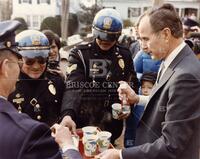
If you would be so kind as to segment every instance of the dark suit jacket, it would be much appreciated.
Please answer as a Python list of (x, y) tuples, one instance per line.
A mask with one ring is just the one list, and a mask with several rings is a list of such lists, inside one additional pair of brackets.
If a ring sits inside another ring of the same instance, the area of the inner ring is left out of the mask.
[[(66, 156), (67, 157), (66, 159), (80, 159), (83, 158), (81, 157), (80, 153), (78, 153), (79, 152), (73, 149), (70, 149), (66, 151), (63, 156)], [(64, 159), (65, 159), (65, 158)]]
[(137, 131), (136, 142), (138, 146), (127, 149), (122, 150), (123, 159), (199, 159), (200, 139), (200, 69), (200, 63), (197, 59), (194, 54), (188, 46), (185, 46), (171, 64), (164, 74), (159, 84), (155, 85), (150, 96), (150, 99), (147, 105)]
[[(0, 99), (0, 155), (0, 159), (56, 159), (61, 159), (62, 157), (57, 144), (51, 136), (51, 132), (47, 125), (33, 120), (25, 114), (19, 114), (12, 104), (7, 101), (3, 99)], [(78, 152), (73, 150), (69, 150), (65, 153), (73, 157), (73, 155), (70, 155), (76, 153), (76, 156), (80, 156)], [(73, 159), (75, 158), (70, 158)]]

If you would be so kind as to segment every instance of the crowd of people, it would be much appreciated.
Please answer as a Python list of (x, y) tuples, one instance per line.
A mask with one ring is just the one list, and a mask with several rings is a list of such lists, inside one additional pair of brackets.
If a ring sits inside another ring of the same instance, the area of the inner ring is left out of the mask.
[[(20, 25), (18, 21), (13, 20), (0, 22), (0, 122), (2, 126), (0, 132), (0, 158), (7, 159), (13, 158), (26, 159), (32, 158), (55, 159), (67, 158), (74, 159), (81, 159), (82, 157), (72, 139), (72, 134), (76, 134), (76, 129), (91, 125), (112, 133), (111, 142), (114, 147), (116, 139), (120, 137), (125, 126), (124, 141), (124, 147), (120, 149), (109, 149), (94, 157), (101, 159), (175, 159), (199, 159), (200, 153), (200, 99), (198, 95), (200, 88), (200, 64), (199, 60), (200, 48), (200, 31), (199, 24), (194, 18), (188, 17), (182, 20), (177, 14), (172, 4), (164, 4), (158, 8), (151, 8), (142, 14), (135, 25), (136, 35), (134, 42), (127, 45), (118, 40), (122, 32), (123, 24), (121, 17), (115, 9), (107, 8), (101, 10), (95, 15), (92, 26), (93, 40), (84, 44), (80, 44), (71, 49), (67, 59), (67, 65), (64, 72), (60, 67), (61, 59), (59, 52), (61, 45), (59, 36), (50, 30), (37, 31), (33, 30), (26, 30), (15, 35), (15, 32)], [(112, 118), (112, 104), (117, 103), (125, 104), (131, 107), (130, 113), (120, 113), (118, 119)]]

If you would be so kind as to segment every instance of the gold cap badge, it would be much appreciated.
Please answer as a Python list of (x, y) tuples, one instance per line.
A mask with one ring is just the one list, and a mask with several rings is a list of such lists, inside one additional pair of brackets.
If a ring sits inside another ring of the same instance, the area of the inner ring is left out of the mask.
[(40, 42), (41, 37), (37, 35), (35, 36), (33, 36), (31, 37), (32, 41), (32, 45), (36, 45), (35, 46), (42, 44)]
[(103, 24), (104, 29), (110, 29), (111, 28), (112, 20), (110, 17), (106, 17), (104, 20), (104, 26)]

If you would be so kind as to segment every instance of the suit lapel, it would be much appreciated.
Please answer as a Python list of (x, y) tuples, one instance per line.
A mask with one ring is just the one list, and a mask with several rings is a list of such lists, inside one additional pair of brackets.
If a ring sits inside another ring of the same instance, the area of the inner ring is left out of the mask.
[(174, 72), (171, 68), (168, 68), (163, 75), (163, 76), (159, 83), (156, 83), (153, 88), (150, 96), (150, 100), (152, 97), (152, 95), (153, 97), (155, 93), (165, 84), (172, 75)]
[(168, 81), (170, 77), (174, 74), (176, 65), (181, 61), (182, 61), (183, 58), (188, 55), (191, 54), (191, 48), (190, 50), (189, 46), (186, 45), (177, 56), (172, 62), (164, 73), (159, 83), (154, 85), (154, 86), (150, 95), (149, 101), (147, 102), (146, 107), (147, 107), (149, 102), (150, 102), (152, 98), (161, 87)]
[(0, 112), (10, 112), (14, 111), (15, 113), (16, 110), (12, 104), (6, 100), (4, 99), (0, 99)]

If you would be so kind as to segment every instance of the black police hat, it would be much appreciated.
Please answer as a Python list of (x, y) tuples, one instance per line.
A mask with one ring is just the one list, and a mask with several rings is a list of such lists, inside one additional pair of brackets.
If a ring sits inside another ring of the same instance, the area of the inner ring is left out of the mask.
[(192, 19), (188, 18), (187, 18), (183, 20), (183, 24), (188, 27), (200, 26), (198, 25), (200, 24), (196, 21)]
[(142, 75), (140, 80), (141, 82), (144, 81), (149, 81), (153, 83), (153, 85), (156, 81), (157, 77), (157, 73), (155, 72), (144, 72), (146, 73), (142, 73), (144, 74)]
[(18, 53), (17, 46), (17, 45), (15, 41), (15, 33), (16, 29), (22, 24), (20, 22), (13, 20), (7, 20), (9, 21), (4, 21), (0, 22), (0, 50), (9, 50), (13, 53), (19, 57), (20, 57), (22, 56)]

